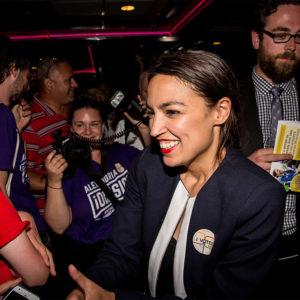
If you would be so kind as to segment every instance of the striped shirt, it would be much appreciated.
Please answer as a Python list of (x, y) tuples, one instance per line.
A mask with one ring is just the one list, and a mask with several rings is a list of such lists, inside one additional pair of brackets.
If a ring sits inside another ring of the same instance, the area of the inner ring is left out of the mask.
[[(56, 114), (53, 110), (43, 103), (42, 103), (35, 95), (31, 105), (32, 118), (31, 121), (22, 134), (22, 137), (25, 143), (25, 146), (27, 158), (27, 170), (35, 173), (39, 175), (45, 175), (46, 173), (43, 162), (46, 157), (53, 149), (52, 143), (55, 141), (51, 134), (59, 130), (60, 128), (65, 136), (68, 132), (68, 125), (66, 119)], [(45, 195), (36, 194), (34, 195), (37, 200), (41, 215), (44, 215), (45, 199)]]

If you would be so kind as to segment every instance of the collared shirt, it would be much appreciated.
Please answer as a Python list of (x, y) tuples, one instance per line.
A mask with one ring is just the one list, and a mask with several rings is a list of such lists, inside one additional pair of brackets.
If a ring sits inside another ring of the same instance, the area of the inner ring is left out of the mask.
[[(22, 138), (26, 144), (27, 166), (27, 171), (31, 171), (40, 175), (45, 175), (46, 173), (43, 162), (46, 157), (53, 149), (52, 143), (55, 141), (52, 134), (61, 128), (63, 135), (65, 135), (69, 132), (67, 121), (64, 117), (58, 115), (50, 108), (38, 99), (35, 95), (31, 105), (32, 118), (31, 121), (22, 134)], [(44, 195), (34, 195), (38, 202), (41, 214), (44, 215)]]
[[(264, 148), (273, 147), (270, 143), (271, 138), (271, 108), (273, 96), (269, 91), (274, 87), (280, 87), (284, 89), (280, 96), (280, 99), (282, 103), (283, 115), (283, 120), (299, 120), (299, 107), (298, 103), (299, 99), (297, 93), (296, 80), (293, 78), (286, 82), (276, 85), (266, 80), (257, 74), (254, 66), (252, 76), (255, 88), (256, 102), (258, 110), (260, 124), (262, 131)], [(287, 194), (283, 230), (283, 235), (290, 235), (296, 231), (296, 196), (293, 194)]]

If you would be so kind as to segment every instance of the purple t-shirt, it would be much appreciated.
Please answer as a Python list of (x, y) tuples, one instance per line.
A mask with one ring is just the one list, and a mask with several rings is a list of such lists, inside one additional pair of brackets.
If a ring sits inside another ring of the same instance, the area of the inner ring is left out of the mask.
[(18, 132), (14, 116), (10, 109), (0, 102), (0, 139), (1, 143), (0, 152), (0, 170), (12, 171), (13, 167), (13, 160), (16, 147), (17, 135), (19, 135), (19, 145), (17, 158), (13, 174), (11, 185), (10, 197), (17, 211), (23, 210), (29, 213), (34, 217), (38, 230), (42, 231), (46, 230), (45, 224), (43, 219), (39, 214), (37, 204), (35, 199), (28, 188), (28, 177), (26, 173), (26, 155), (24, 149), (24, 143)]
[[(101, 240), (105, 240), (110, 234), (114, 212), (114, 209), (110, 201), (106, 198), (105, 194), (94, 181), (92, 181), (86, 173), (78, 168), (75, 175), (72, 179), (63, 179), (63, 188), (66, 200), (72, 211), (72, 222), (70, 226), (65, 232), (68, 236), (77, 241), (88, 244), (93, 244)], [(133, 147), (127, 145), (115, 144), (109, 148), (108, 157), (108, 169), (106, 174), (102, 179), (107, 186), (112, 190), (116, 198), (120, 201), (124, 199), (125, 184), (131, 164), (140, 151)], [(92, 160), (91, 165), (98, 174), (102, 166)]]

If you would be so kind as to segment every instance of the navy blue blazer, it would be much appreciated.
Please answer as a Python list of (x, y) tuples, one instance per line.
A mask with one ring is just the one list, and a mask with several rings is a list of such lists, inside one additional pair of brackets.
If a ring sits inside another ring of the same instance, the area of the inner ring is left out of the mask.
[[(191, 217), (187, 239), (184, 273), (184, 284), (189, 299), (195, 298), (223, 296), (233, 298), (246, 298), (253, 294), (266, 276), (276, 258), (277, 247), (283, 221), (285, 193), (283, 187), (270, 175), (236, 151), (228, 148), (226, 156), (216, 171), (200, 191), (196, 198)], [(167, 211), (175, 189), (180, 179), (180, 168), (169, 168), (164, 165), (159, 150), (153, 145), (144, 150), (133, 165), (127, 180), (125, 198), (117, 209), (111, 235), (105, 245), (104, 249), (93, 266), (86, 275), (107, 290), (114, 291), (126, 288), (135, 280), (144, 266), (147, 275), (147, 266), (150, 253)], [(210, 255), (203, 255), (196, 250), (192, 241), (194, 233), (200, 229), (210, 229), (215, 235), (215, 241)], [(126, 299), (140, 299), (140, 297), (128, 296)], [(123, 299), (116, 293), (118, 299)]]

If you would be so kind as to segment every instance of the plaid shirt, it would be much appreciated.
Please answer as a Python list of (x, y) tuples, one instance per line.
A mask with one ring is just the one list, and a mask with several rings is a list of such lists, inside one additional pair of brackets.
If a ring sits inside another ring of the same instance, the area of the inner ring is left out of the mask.
[[(269, 92), (275, 85), (262, 78), (256, 73), (254, 68), (252, 73), (252, 77), (255, 88), (256, 102), (258, 110), (260, 124), (262, 131), (264, 148), (273, 147), (270, 143), (271, 137), (271, 106), (273, 95)], [(283, 120), (299, 120), (299, 107), (298, 102), (299, 100), (297, 92), (296, 80), (293, 78), (288, 81), (275, 86), (283, 88), (283, 91), (280, 96), (280, 99), (282, 103), (283, 113)], [(283, 230), (283, 235), (290, 235), (296, 231), (296, 195), (288, 192), (286, 200), (285, 212)]]

